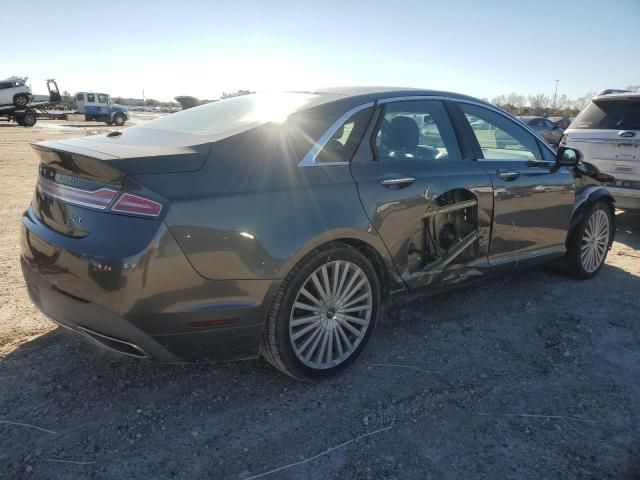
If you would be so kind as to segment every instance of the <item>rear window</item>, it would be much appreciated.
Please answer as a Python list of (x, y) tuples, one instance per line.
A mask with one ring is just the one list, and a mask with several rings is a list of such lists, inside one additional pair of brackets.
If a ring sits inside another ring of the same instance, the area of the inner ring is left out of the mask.
[(640, 130), (640, 97), (634, 100), (603, 100), (590, 103), (576, 118), (572, 123), (571, 128), (580, 129), (603, 129), (626, 130)]
[(287, 120), (288, 116), (318, 97), (316, 94), (283, 92), (285, 93), (263, 93), (246, 95), (214, 102), (185, 110), (141, 124), (134, 128), (145, 128), (201, 135), (217, 135), (241, 129), (253, 125), (258, 125), (271, 122), (282, 123)]

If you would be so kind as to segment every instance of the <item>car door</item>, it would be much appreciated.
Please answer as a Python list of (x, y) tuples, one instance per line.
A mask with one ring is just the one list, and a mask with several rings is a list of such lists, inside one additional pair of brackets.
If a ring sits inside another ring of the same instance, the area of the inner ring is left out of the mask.
[(415, 100), (407, 99), (395, 101), (391, 99), (381, 101), (369, 130), (351, 162), (351, 172), (357, 184), (361, 202), (369, 219), (386, 246), (401, 276), (410, 289), (461, 281), (485, 273), (488, 266), (487, 255), (490, 236), (492, 193), (489, 176), (478, 163), (463, 155), (443, 102), (438, 100)]
[[(517, 265), (539, 257), (561, 255), (566, 251), (565, 242), (575, 200), (574, 178), (569, 169), (556, 167), (553, 152), (530, 132), (500, 110), (474, 103), (456, 102), (455, 106), (461, 114), (459, 118), (464, 121), (464, 128), (473, 142), (473, 146), (478, 163), (490, 174), (494, 193), (494, 205), (491, 243), (489, 249), (489, 260), (492, 265), (509, 264)], [(510, 138), (510, 142), (496, 141), (497, 135)], [(484, 130), (480, 127), (487, 124), (493, 128)]]

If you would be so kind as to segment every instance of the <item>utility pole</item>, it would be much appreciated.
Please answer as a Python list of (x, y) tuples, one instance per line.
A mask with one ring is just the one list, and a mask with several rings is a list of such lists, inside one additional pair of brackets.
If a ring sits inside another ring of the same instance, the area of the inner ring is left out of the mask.
[(556, 103), (557, 93), (559, 80), (555, 80), (556, 84), (555, 85), (554, 98), (553, 96), (552, 110), (556, 111), (555, 110), (555, 107)]
[(144, 89), (142, 89), (142, 97), (143, 105), (145, 105), (145, 98)]

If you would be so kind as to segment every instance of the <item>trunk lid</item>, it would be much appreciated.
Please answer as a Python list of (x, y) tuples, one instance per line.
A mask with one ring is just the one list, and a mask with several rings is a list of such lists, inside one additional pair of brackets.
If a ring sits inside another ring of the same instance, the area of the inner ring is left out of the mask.
[(195, 141), (192, 135), (170, 134), (148, 131), (139, 132), (134, 129), (124, 131), (122, 135), (114, 136), (103, 135), (67, 140), (41, 142), (33, 145), (41, 159), (37, 185), (31, 207), (36, 217), (51, 229), (71, 237), (83, 237), (89, 234), (122, 190), (138, 194), (144, 191), (144, 197), (163, 203), (163, 199), (126, 177), (130, 175), (171, 173), (195, 171), (202, 167), (208, 154), (210, 144), (189, 145)]

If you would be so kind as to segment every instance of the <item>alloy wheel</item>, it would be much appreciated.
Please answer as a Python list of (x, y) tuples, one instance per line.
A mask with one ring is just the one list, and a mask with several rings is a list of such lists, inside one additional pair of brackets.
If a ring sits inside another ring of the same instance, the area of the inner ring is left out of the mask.
[(359, 266), (349, 261), (338, 260), (326, 263), (314, 271), (307, 279), (297, 293), (290, 316), (289, 327), (289, 334), (294, 353), (303, 364), (314, 369), (327, 369), (339, 365), (352, 355), (365, 336), (370, 325), (373, 308), (373, 294), (371, 284), (367, 276)]
[(586, 225), (584, 231), (580, 251), (582, 266), (586, 272), (592, 273), (600, 267), (605, 258), (609, 244), (610, 226), (609, 218), (606, 212), (598, 209), (593, 212)]

